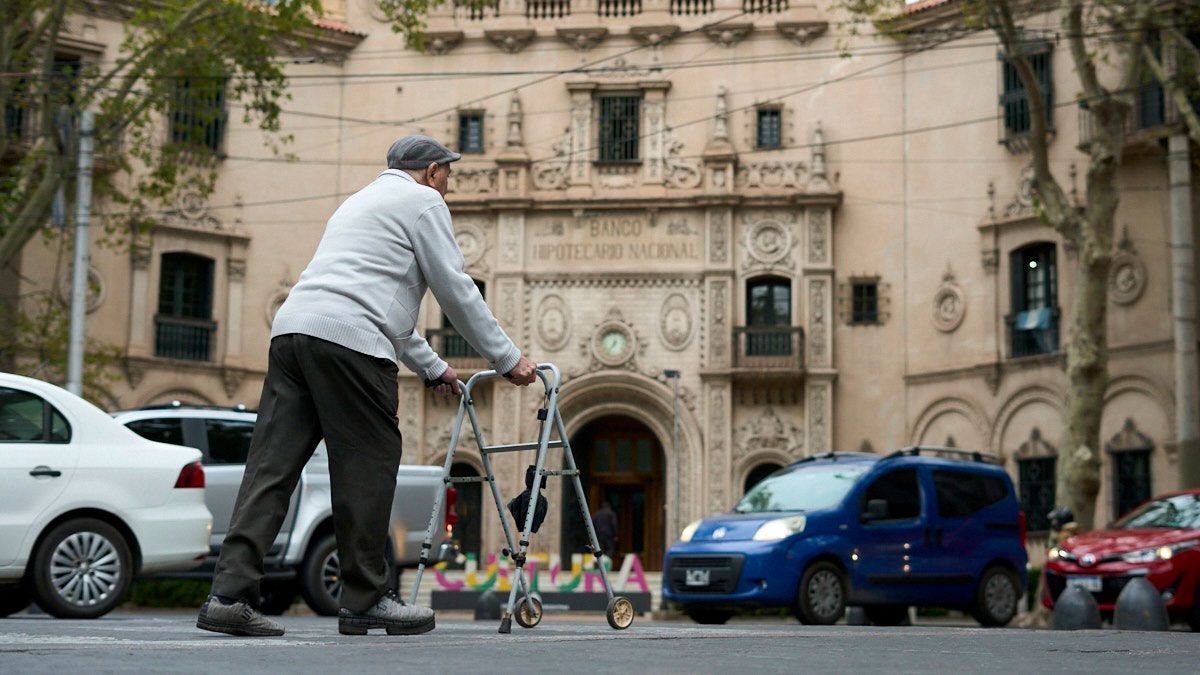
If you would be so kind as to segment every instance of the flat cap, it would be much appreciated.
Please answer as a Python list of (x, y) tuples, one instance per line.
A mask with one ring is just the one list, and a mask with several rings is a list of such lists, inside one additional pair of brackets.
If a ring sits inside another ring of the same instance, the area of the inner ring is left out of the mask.
[(459, 160), (461, 155), (450, 150), (437, 140), (426, 135), (409, 135), (399, 139), (393, 143), (387, 154), (388, 167), (392, 169), (423, 169), (431, 163), (442, 164)]

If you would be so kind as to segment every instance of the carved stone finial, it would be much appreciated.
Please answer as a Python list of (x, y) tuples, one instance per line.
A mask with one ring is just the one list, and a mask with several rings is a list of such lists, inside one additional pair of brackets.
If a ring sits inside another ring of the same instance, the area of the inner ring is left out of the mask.
[(810, 149), (811, 153), (810, 174), (808, 185), (809, 190), (827, 190), (831, 187), (827, 177), (825, 140), (821, 122), (818, 120), (814, 129)]
[(1078, 197), (1078, 193), (1076, 183), (1077, 172), (1075, 163), (1073, 161), (1069, 166), (1070, 194), (1070, 199), (1072, 204), (1079, 204)]
[(728, 113), (727, 90), (724, 86), (720, 86), (718, 90), (714, 118), (713, 141), (728, 141)]
[(989, 220), (995, 220), (996, 216), (995, 209), (995, 188), (994, 181), (989, 180), (987, 187), (988, 209), (988, 216)]
[(523, 114), (522, 105), (519, 93), (514, 92), (510, 101), (510, 106), (508, 114), (508, 120), (506, 145), (510, 148), (518, 148), (523, 146)]

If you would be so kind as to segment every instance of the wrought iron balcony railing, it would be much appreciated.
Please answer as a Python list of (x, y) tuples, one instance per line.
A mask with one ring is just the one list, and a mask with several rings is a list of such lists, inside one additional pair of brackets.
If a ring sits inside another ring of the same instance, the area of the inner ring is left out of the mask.
[(1055, 307), (1010, 314), (1005, 317), (1011, 358), (1055, 353), (1059, 351), (1059, 335), (1060, 309)]
[(734, 368), (773, 370), (802, 370), (804, 366), (804, 333), (802, 328), (797, 326), (740, 326), (734, 328)]
[(485, 359), (475, 351), (467, 341), (453, 327), (444, 327), (444, 328), (428, 330), (425, 335), (431, 346), (441, 357), (457, 369), (483, 369), (486, 365)]
[(210, 320), (157, 315), (155, 319), (155, 356), (166, 358), (199, 361), (212, 361), (212, 347), (215, 342), (216, 323)]

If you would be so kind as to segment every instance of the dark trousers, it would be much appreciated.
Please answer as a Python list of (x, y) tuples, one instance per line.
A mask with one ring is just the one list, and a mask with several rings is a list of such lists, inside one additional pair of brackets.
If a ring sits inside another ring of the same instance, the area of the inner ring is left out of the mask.
[(246, 466), (229, 529), (222, 546), (213, 584), (214, 594), (258, 603), (264, 556), (279, 531), (301, 473), (319, 441), (324, 438), (328, 449), (334, 526), (338, 548), (342, 585), (341, 606), (359, 612), (373, 605), (388, 588), (388, 567), (385, 556), (389, 522), (402, 446), (396, 413), (398, 406), (396, 363), (362, 354), (333, 343), (299, 333), (275, 337), (270, 344), (268, 369)]

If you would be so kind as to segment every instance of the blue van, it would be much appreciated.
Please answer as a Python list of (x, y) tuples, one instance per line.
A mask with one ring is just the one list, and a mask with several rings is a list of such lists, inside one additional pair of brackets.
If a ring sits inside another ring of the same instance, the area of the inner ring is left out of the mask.
[(868, 621), (880, 626), (902, 623), (910, 605), (965, 608), (984, 626), (1004, 626), (1016, 615), (1026, 584), (1025, 524), (1010, 477), (1001, 467), (984, 461), (982, 455), (951, 448), (906, 448), (885, 456), (862, 453), (833, 453), (807, 458), (777, 471), (750, 490), (732, 511), (689, 524), (664, 556), (663, 595), (700, 623), (725, 623), (739, 608), (790, 607), (802, 623), (828, 625), (843, 617), (847, 605), (863, 607)]

